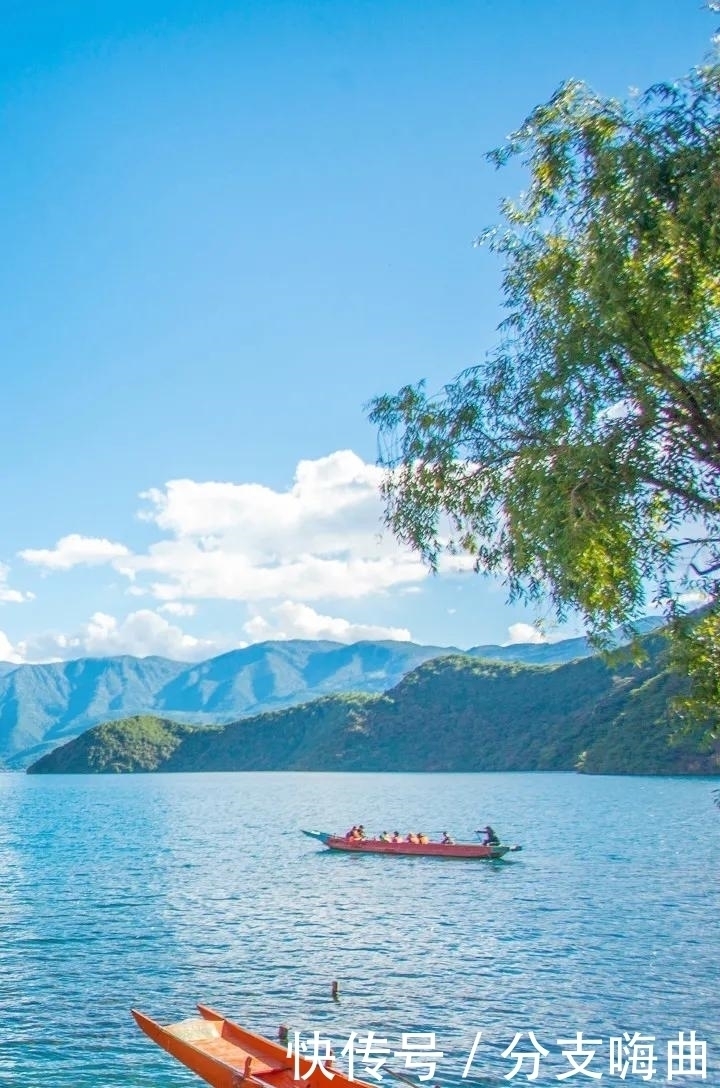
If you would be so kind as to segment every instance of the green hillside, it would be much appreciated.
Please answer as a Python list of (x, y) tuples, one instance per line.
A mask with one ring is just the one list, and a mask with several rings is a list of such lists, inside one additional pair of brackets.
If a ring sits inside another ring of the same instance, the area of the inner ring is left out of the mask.
[(194, 730), (192, 726), (148, 715), (142, 715), (99, 725), (42, 757), (28, 769), (28, 773), (119, 773), (155, 771), (163, 766), (186, 737)]
[[(364, 641), (348, 645), (324, 640), (284, 640), (253, 644), (201, 662), (181, 663), (158, 657), (138, 658), (123, 656), (17, 666), (0, 662), (0, 767), (23, 768), (66, 741), (103, 722), (146, 714), (195, 725), (217, 725), (301, 704), (325, 696), (350, 692), (381, 694), (394, 686), (408, 673), (430, 659), (462, 652), (451, 647), (424, 646), (402, 641)], [(539, 665), (558, 664), (592, 655), (592, 648), (585, 637), (538, 645), (480, 646), (467, 651), (468, 656)], [(638, 623), (638, 631), (645, 631), (657, 621), (646, 619)], [(623, 642), (623, 632), (617, 631), (611, 641)]]
[(704, 752), (692, 743), (672, 744), (669, 699), (679, 691), (682, 681), (664, 669), (664, 639), (653, 635), (644, 641), (648, 657), (638, 666), (627, 657), (612, 668), (596, 657), (543, 668), (486, 660), (460, 655), (433, 659), (420, 666), (384, 695), (332, 695), (297, 706), (251, 717), (221, 727), (196, 729), (153, 717), (134, 718), (97, 727), (33, 764), (29, 773), (100, 773), (113, 771), (318, 770), (386, 771), (571, 771), (644, 774), (719, 773), (720, 751)]

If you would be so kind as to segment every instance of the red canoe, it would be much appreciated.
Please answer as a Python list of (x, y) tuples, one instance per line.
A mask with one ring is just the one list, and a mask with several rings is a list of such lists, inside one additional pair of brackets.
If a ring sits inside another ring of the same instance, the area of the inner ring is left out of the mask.
[(295, 1088), (326, 1088), (330, 1083), (336, 1088), (371, 1088), (364, 1082), (350, 1079), (327, 1060), (323, 1065), (334, 1074), (332, 1083), (319, 1065), (312, 1069), (312, 1060), (301, 1055), (298, 1060), (301, 1081), (294, 1081), (295, 1057), (289, 1058), (286, 1047), (246, 1030), (205, 1006), (197, 1005), (200, 1017), (193, 1017), (174, 1024), (163, 1026), (136, 1010), (131, 1010), (136, 1023), (153, 1041), (215, 1088)]
[(455, 858), (499, 859), (509, 852), (520, 850), (518, 845), (487, 845), (480, 843), (457, 843), (453, 844), (431, 843), (389, 842), (377, 839), (349, 839), (343, 836), (335, 836), (327, 833), (314, 831), (302, 831), (305, 835), (318, 840), (331, 850), (355, 853), (385, 854), (407, 856), (431, 856)]

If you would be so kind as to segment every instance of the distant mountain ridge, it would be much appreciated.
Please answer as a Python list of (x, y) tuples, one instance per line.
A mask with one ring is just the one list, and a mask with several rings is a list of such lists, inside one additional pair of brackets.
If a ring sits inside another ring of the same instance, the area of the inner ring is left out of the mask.
[[(502, 645), (479, 645), (462, 652), (475, 657), (526, 664), (545, 665), (565, 663), (594, 655), (596, 652), (586, 637), (577, 637), (554, 642), (546, 642)], [(634, 624), (637, 636), (649, 634), (662, 626), (662, 620), (652, 617), (645, 617)], [(611, 645), (619, 646), (628, 641), (618, 629), (611, 638)]]
[[(303, 703), (320, 696), (349, 692), (382, 693), (395, 686), (405, 675), (430, 659), (461, 653), (456, 647), (422, 646), (411, 642), (367, 641), (348, 645), (329, 641), (291, 640), (255, 644), (193, 664), (156, 657), (84, 658), (68, 662), (33, 665), (0, 665), (0, 766), (23, 768), (47, 751), (104, 721), (150, 714), (192, 724), (217, 724)], [(512, 662), (554, 664), (589, 656), (593, 652), (586, 639), (578, 638), (553, 643), (474, 647), (467, 655)]]

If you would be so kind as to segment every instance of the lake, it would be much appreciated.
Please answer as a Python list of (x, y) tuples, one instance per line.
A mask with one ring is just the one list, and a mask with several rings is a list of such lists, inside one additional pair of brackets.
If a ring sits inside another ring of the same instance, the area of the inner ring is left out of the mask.
[[(699, 1084), (704, 1042), (708, 1085), (720, 1085), (720, 812), (713, 807), (710, 780), (595, 777), (553, 774), (428, 775), (242, 773), (97, 777), (0, 775), (0, 1081), (18, 1088), (165, 1088), (202, 1083), (143, 1037), (128, 1014), (132, 1005), (165, 1023), (191, 1016), (198, 1000), (273, 1038), (282, 1022), (308, 1042), (316, 1030), (340, 1051), (351, 1033), (374, 1031), (394, 1054), (386, 1064), (413, 1077), (432, 1071), (407, 1068), (403, 1032), (435, 1033), (436, 1069), (428, 1084), (467, 1086), (527, 1083), (533, 1068), (529, 1055), (512, 1077), (520, 1052), (535, 1053), (529, 1031), (548, 1054), (539, 1058), (537, 1085), (562, 1084), (574, 1067), (562, 1050), (593, 1055), (569, 1083), (595, 1083), (586, 1071), (603, 1072), (602, 1084), (622, 1084), (621, 1064), (635, 1054), (636, 1067), (626, 1066), (626, 1083)], [(502, 862), (335, 855), (299, 833), (300, 828), (342, 831), (360, 821), (369, 832), (422, 830), (434, 837), (446, 829), (463, 840), (487, 822), (524, 849)], [(643, 1081), (638, 1038), (632, 1051), (622, 1034), (649, 1036), (657, 1064)], [(339, 981), (339, 1001), (331, 999), (332, 980)], [(399, 1084), (385, 1073), (381, 1085)], [(357, 1063), (356, 1077), (370, 1079)]]

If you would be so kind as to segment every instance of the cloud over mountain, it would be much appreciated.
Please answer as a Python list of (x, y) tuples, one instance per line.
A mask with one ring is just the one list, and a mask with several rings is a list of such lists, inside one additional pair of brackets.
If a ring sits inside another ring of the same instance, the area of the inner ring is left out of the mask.
[(512, 623), (508, 628), (508, 633), (509, 637), (507, 645), (526, 644), (543, 644), (549, 641), (547, 636), (534, 625), (522, 622)]
[(243, 626), (251, 642), (271, 640), (298, 639), (330, 640), (346, 644), (366, 640), (410, 641), (411, 633), (408, 629), (350, 622), (343, 618), (320, 614), (307, 605), (291, 601), (286, 601), (270, 610), (270, 619), (257, 614)]
[(161, 656), (188, 662), (196, 661), (244, 643), (231, 643), (195, 637), (151, 609), (141, 609), (129, 614), (121, 620), (104, 612), (95, 612), (87, 622), (72, 633), (45, 632), (20, 640), (15, 645), (0, 631), (0, 659), (16, 663), (33, 663), (67, 661), (83, 657), (97, 658), (128, 654), (136, 657)]

